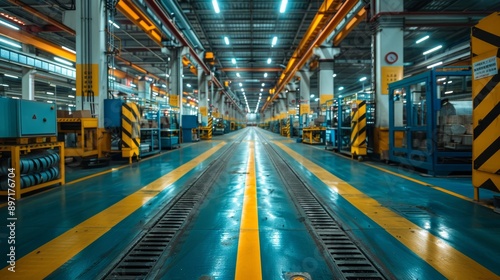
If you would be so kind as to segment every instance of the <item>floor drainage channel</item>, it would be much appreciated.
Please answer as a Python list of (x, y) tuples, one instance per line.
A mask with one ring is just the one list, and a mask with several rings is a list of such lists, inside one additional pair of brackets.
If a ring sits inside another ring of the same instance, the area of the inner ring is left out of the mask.
[(166, 255), (186, 227), (189, 222), (195, 214), (209, 190), (219, 176), (227, 168), (227, 163), (233, 154), (236, 144), (241, 142), (235, 141), (218, 159), (214, 160), (192, 184), (181, 193), (178, 194), (151, 223), (153, 225), (123, 254), (107, 271), (101, 279), (145, 279), (156, 273), (158, 260)]
[[(352, 279), (367, 280), (386, 279), (374, 264), (361, 250), (352, 240), (333, 218), (333, 214), (326, 209), (305, 183), (276, 151), (271, 145), (264, 145), (271, 160), (274, 164), (278, 172), (293, 200), (299, 213), (305, 218), (304, 221), (316, 241), (323, 250), (326, 259), (334, 275), (335, 279)], [(299, 275), (297, 279), (301, 279)]]

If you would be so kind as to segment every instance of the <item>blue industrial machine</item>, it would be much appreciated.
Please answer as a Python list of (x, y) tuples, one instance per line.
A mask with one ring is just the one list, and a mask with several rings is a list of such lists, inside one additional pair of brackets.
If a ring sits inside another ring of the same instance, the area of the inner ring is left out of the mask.
[(425, 170), (430, 174), (449, 174), (453, 172), (468, 172), (472, 170), (471, 164), (472, 136), (472, 83), (470, 71), (453, 71), (433, 70), (389, 84), (389, 160), (419, 169)]
[(225, 132), (225, 124), (223, 119), (221, 118), (214, 118), (213, 121), (213, 135), (223, 135)]
[(183, 143), (187, 143), (195, 141), (199, 140), (197, 136), (198, 134), (196, 130), (196, 133), (192, 133), (198, 128), (197, 121), (197, 116), (195, 115), (183, 115), (181, 116), (182, 122), (182, 139)]
[(57, 136), (57, 118), (56, 109), (54, 104), (27, 100), (7, 98), (0, 98), (0, 117), (2, 120), (2, 125), (0, 125), (0, 138), (15, 138), (24, 137), (47, 136)]

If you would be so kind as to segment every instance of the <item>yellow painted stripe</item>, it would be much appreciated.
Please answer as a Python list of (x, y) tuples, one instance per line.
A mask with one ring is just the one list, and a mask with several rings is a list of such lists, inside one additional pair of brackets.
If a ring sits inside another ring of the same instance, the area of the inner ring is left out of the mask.
[(252, 141), (250, 144), (249, 158), (247, 170), (248, 172), (245, 189), (239, 237), (235, 279), (237, 280), (248, 279), (262, 279), (260, 247), (258, 218), (257, 195), (256, 181), (255, 164), (255, 157), (254, 144)]
[(45, 278), (112, 228), (135, 211), (146, 204), (150, 199), (157, 195), (202, 162), (212, 155), (227, 143), (222, 142), (221, 143), (188, 162), (156, 180), (99, 213), (83, 222), (54, 239), (31, 252), (16, 262), (16, 273), (8, 272), (7, 267), (0, 271), (0, 279), (9, 279), (6, 277), (15, 277), (15, 279), (41, 279)]
[(485, 203), (479, 202), (479, 203), (470, 198), (443, 188), (438, 186), (431, 185), (425, 182), (394, 172), (378, 166), (372, 164), (366, 163), (364, 163), (364, 164), (377, 169), (384, 172), (388, 173), (413, 182), (427, 187), (430, 187), (434, 189), (453, 196), (470, 202), (476, 203), (489, 208), (494, 209), (493, 205), (489, 205)]
[(347, 183), (279, 142), (275, 141), (273, 142), (299, 162), (327, 185), (380, 226), (409, 249), (428, 263), (448, 279), (456, 279), (457, 277), (465, 279), (498, 279), (498, 275), (492, 272), (448, 244), (445, 240), (433, 235), (428, 231), (420, 227), (380, 204), (375, 199), (371, 198)]

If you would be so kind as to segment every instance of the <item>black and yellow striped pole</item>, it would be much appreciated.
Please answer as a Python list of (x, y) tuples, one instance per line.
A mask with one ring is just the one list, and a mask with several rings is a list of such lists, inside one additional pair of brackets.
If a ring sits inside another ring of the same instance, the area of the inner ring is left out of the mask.
[(362, 160), (362, 156), (364, 156), (367, 154), (366, 131), (366, 101), (356, 100), (351, 104), (351, 136), (350, 140), (351, 144), (351, 154), (353, 158), (357, 156), (358, 160)]
[(480, 21), (477, 25), (472, 28), (471, 40), (473, 72), (472, 87), (473, 109), (473, 141), (472, 150), (473, 166), (472, 181), (474, 188), (474, 199), (479, 201), (479, 188), (483, 188), (499, 192), (500, 188), (500, 76), (498, 67), (500, 64), (500, 30), (498, 27), (500, 24), (500, 13), (496, 12)]
[(135, 103), (124, 103), (122, 106), (121, 118), (122, 120), (122, 137), (121, 141), (122, 157), (129, 158), (129, 163), (132, 163), (132, 158), (134, 157), (139, 158), (140, 138), (140, 127), (139, 120), (140, 116), (138, 108)]
[(210, 116), (208, 118), (208, 123), (207, 127), (208, 131), (207, 138), (209, 141), (212, 137), (213, 129), (213, 118), (214, 117)]
[(286, 120), (286, 137), (290, 138), (290, 117), (287, 117)]

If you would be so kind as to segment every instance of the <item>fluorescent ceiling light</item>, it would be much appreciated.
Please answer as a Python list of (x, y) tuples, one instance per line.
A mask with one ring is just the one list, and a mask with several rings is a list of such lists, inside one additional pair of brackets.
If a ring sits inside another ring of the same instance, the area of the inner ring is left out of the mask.
[(76, 88), (72, 88), (73, 91), (76, 91)]
[(446, 82), (449, 84), (453, 82), (451, 81)]
[(75, 98), (75, 96), (73, 95), (68, 95), (68, 98)]
[(271, 58), (268, 58), (267, 60), (267, 64), (270, 64), (272, 62)]
[(212, 0), (212, 5), (213, 3), (214, 10), (216, 13), (220, 13), (220, 10), (217, 0)]
[(428, 34), (427, 36), (425, 36), (417, 40), (416, 43), (418, 44), (428, 39), (429, 38)]
[(54, 57), (54, 60), (61, 63), (69, 66), (73, 66), (73, 63), (69, 61), (62, 59), (58, 57)]
[(187, 87), (191, 88), (191, 84), (187, 83), (189, 84), (186, 84)]
[(444, 94), (449, 94), (453, 93), (453, 91), (445, 91)]
[(53, 103), (53, 101), (47, 100), (49, 101), (45, 101), (48, 103)]
[(332, 76), (332, 77), (336, 77), (338, 75), (334, 73)]
[(236, 64), (236, 62), (235, 58), (233, 58), (231, 59), (232, 63), (232, 64)]
[(74, 54), (76, 54), (76, 51), (73, 50), (67, 47), (63, 46), (62, 47), (62, 48)]
[(8, 84), (2, 84), (4, 83), (0, 84), (0, 86), (6, 87), (10, 87), (9, 86)]
[(440, 46), (437, 46), (431, 49), (424, 52), (423, 51), (423, 55), (426, 55), (433, 52), (438, 50), (442, 48), (442, 45), (438, 45)]
[(54, 95), (54, 93), (52, 92), (46, 92), (47, 95)]
[(12, 75), (8, 74), (4, 74), (5, 77), (8, 77), (17, 79), (20, 77)]
[(318, 98), (313, 99), (316, 101), (317, 101), (320, 99)]
[(437, 79), (437, 81), (443, 81), (447, 79), (448, 78), (445, 77)]
[(267, 77), (268, 76), (267, 71), (265, 74), (264, 72), (264, 77)]
[(274, 36), (272, 40), (272, 46), (275, 46), (277, 42), (277, 38), (278, 40), (277, 36)]
[(20, 29), (16, 26), (11, 24), (4, 21), (1, 21), (0, 19), (0, 24), (4, 25), (10, 28), (15, 30), (19, 30)]
[(242, 83), (239, 83), (239, 86), (242, 87)]
[(339, 90), (343, 90), (345, 88), (342, 86), (337, 89)]
[(262, 83), (261, 86), (264, 87), (265, 85), (265, 83)]
[(22, 46), (19, 44), (15, 43), (11, 41), (0, 38), (0, 42), (6, 44), (17, 48), (21, 48)]
[(444, 62), (441, 61), (436, 63), (435, 63), (428, 66), (426, 67), (429, 69), (442, 64)]
[(359, 79), (360, 82), (364, 81), (368, 78), (367, 77), (363, 77)]
[(229, 45), (229, 40), (227, 36), (225, 36), (224, 39), (226, 45)]
[(316, 95), (312, 94), (311, 93), (310, 98), (314, 98), (314, 96)]
[(116, 23), (111, 20), (108, 20), (108, 22), (114, 26), (114, 27), (119, 29), (120, 28)]
[(242, 89), (240, 90), (244, 92), (244, 88), (240, 88)]
[(280, 7), (280, 13), (284, 13), (285, 12), (288, 0), (282, 0)]
[(239, 73), (236, 73), (237, 77), (241, 77)]

